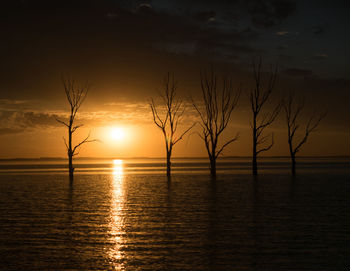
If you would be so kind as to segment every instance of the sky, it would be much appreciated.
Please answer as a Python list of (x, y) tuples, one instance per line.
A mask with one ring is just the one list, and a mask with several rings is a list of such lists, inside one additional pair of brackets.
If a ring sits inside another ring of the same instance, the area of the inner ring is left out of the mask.
[[(0, 47), (0, 158), (31, 157), (64, 157), (66, 153), (63, 138), (67, 133), (64, 127), (57, 122), (56, 118), (66, 119), (69, 109), (61, 81), (62, 76), (69, 76), (82, 83), (89, 82), (90, 86), (89, 93), (77, 116), (77, 123), (85, 124), (76, 134), (76, 143), (89, 133), (100, 141), (86, 145), (81, 149), (80, 156), (95, 157), (163, 157), (165, 152), (162, 134), (153, 122), (149, 103), (151, 96), (157, 100), (167, 73), (173, 74), (178, 84), (178, 94), (187, 106), (181, 130), (199, 120), (189, 100), (200, 102), (200, 71), (213, 68), (220, 79), (225, 76), (232, 78), (235, 89), (242, 89), (242, 94), (229, 126), (223, 136), (223, 141), (240, 131), (240, 139), (225, 150), (224, 155), (250, 156), (251, 152), (250, 109), (247, 94), (253, 87), (252, 60), (258, 57), (262, 57), (265, 79), (272, 66), (278, 65), (278, 79), (266, 112), (292, 90), (298, 99), (305, 97), (306, 106), (301, 125), (305, 124), (310, 114), (328, 111), (327, 116), (300, 151), (300, 155), (349, 155), (350, 117), (350, 63), (350, 37), (347, 33), (350, 25), (348, 13), (350, 5), (347, 1), (239, 0), (223, 1), (186, 1), (182, 0), (126, 1), (107, 0), (93, 1), (70, 1), (16, 0), (1, 2), (0, 17), (1, 42)], [(196, 133), (201, 129), (197, 124), (190, 134), (174, 147), (174, 156), (206, 156), (204, 144)], [(283, 111), (269, 130), (275, 134), (275, 146), (264, 155), (288, 155), (288, 148), (284, 115)], [(124, 138), (117, 138), (110, 135), (115, 127), (124, 131)]]

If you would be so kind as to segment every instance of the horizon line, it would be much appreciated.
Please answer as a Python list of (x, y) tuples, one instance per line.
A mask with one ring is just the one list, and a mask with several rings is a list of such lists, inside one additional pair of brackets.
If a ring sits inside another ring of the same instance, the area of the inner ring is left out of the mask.
[[(149, 157), (145, 156), (133, 157), (86, 157), (77, 157), (73, 159), (78, 160), (103, 160), (108, 159), (112, 160), (145, 159), (166, 159), (166, 157)], [(0, 158), (0, 161), (5, 161), (26, 160), (69, 160), (65, 157), (16, 157), (14, 158)], [(350, 155), (304, 155), (302, 156), (298, 156), (298, 158), (350, 158)], [(175, 156), (177, 157), (172, 157), (172, 159), (208, 159), (208, 156)], [(239, 155), (235, 156), (228, 156), (218, 157), (218, 159), (242, 158), (250, 158), (253, 156), (247, 155)], [(287, 155), (273, 155), (269, 156), (268, 155), (264, 156), (260, 156), (257, 158), (291, 158)]]

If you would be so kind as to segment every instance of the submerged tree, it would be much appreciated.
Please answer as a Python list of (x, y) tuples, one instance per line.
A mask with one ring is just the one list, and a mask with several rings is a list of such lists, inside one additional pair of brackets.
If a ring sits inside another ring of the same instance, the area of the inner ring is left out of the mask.
[(313, 115), (309, 118), (304, 130), (298, 140), (296, 138), (298, 130), (300, 127), (300, 119), (299, 119), (304, 108), (304, 99), (295, 104), (294, 97), (294, 93), (290, 93), (287, 100), (283, 101), (283, 106), (285, 114), (288, 136), (288, 142), (291, 161), (291, 171), (292, 175), (296, 175), (296, 155), (299, 151), (302, 145), (306, 143), (310, 134), (315, 131), (318, 126), (320, 122), (326, 115), (326, 113), (319, 114), (318, 116)]
[(62, 78), (62, 82), (64, 87), (65, 94), (70, 106), (70, 115), (67, 122), (57, 119), (56, 120), (60, 123), (67, 127), (68, 135), (68, 142), (64, 136), (64, 141), (67, 151), (68, 159), (69, 177), (71, 184), (73, 181), (73, 175), (74, 171), (73, 162), (73, 157), (79, 153), (79, 148), (84, 144), (90, 142), (97, 141), (95, 140), (89, 140), (90, 136), (90, 132), (79, 144), (73, 145), (73, 135), (77, 130), (79, 128), (83, 126), (83, 124), (76, 125), (75, 122), (76, 115), (78, 111), (85, 99), (87, 95), (89, 88), (88, 84), (81, 86), (77, 85), (73, 79), (67, 78), (68, 79)]
[[(272, 109), (269, 113), (263, 114), (262, 108), (266, 105), (268, 100), (271, 98), (271, 94), (275, 86), (277, 73), (277, 66), (270, 72), (268, 81), (267, 86), (264, 87), (262, 84), (261, 71), (261, 67), (262, 61), (260, 57), (258, 63), (253, 62), (253, 70), (255, 85), (254, 89), (249, 93), (249, 97), (251, 108), (253, 115), (253, 119), (251, 124), (252, 132), (253, 147), (252, 154), (252, 171), (253, 175), (257, 175), (258, 171), (257, 164), (257, 156), (262, 152), (269, 151), (274, 144), (274, 138), (273, 133), (265, 135), (264, 132), (266, 128), (272, 124), (278, 115), (280, 111), (281, 105), (279, 104)], [(270, 143), (267, 142), (271, 139)]]
[(203, 111), (193, 100), (192, 103), (200, 118), (200, 124), (202, 128), (202, 132), (200, 136), (204, 141), (210, 162), (210, 173), (214, 178), (216, 175), (216, 161), (218, 157), (228, 145), (237, 140), (239, 136), (239, 132), (237, 134), (220, 145), (219, 146), (219, 141), (231, 118), (231, 115), (237, 104), (240, 94), (240, 90), (234, 91), (232, 80), (224, 77), (220, 86), (218, 86), (217, 80), (217, 76), (212, 70), (209, 75), (207, 72), (201, 73), (201, 86), (203, 106)]
[(183, 139), (184, 135), (191, 130), (194, 124), (189, 127), (181, 133), (177, 133), (179, 125), (180, 125), (184, 115), (185, 107), (183, 101), (177, 97), (177, 84), (174, 79), (173, 75), (171, 79), (169, 72), (164, 80), (164, 90), (159, 94), (165, 107), (165, 114), (161, 114), (155, 103), (153, 99), (151, 99), (150, 106), (152, 113), (154, 122), (159, 128), (162, 132), (164, 137), (166, 150), (167, 170), (167, 176), (170, 177), (171, 171), (171, 158), (174, 145)]

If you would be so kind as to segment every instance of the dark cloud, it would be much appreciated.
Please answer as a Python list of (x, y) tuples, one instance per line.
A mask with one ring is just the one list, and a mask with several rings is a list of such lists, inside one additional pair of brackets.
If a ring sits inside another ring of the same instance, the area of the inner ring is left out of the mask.
[[(48, 96), (61, 88), (59, 80), (55, 89), (52, 85), (53, 78), (58, 78), (62, 72), (72, 73), (88, 71), (93, 82), (112, 76), (129, 87), (131, 81), (139, 81), (140, 85), (145, 83), (134, 77), (135, 71), (145, 74), (144, 77), (149, 77), (150, 69), (157, 71), (155, 66), (167, 65), (171, 69), (171, 65), (182, 57), (181, 65), (191, 63), (209, 63), (214, 61), (232, 64), (232, 69), (241, 68), (241, 63), (246, 64), (250, 62), (253, 55), (266, 53), (269, 58), (269, 53), (277, 48), (281, 41), (275, 36), (266, 41), (267, 33), (275, 33), (279, 30), (289, 29), (292, 34), (296, 30), (281, 26), (270, 29), (293, 15), (297, 8), (297, 1), (287, 0), (278, 0), (189, 1), (181, 0), (163, 1), (159, 0), (147, 1), (117, 1), (103, 0), (99, 1), (37, 0), (26, 1), (7, 1), (11, 7), (5, 8), (0, 12), (7, 15), (1, 18), (4, 31), (0, 45), (0, 56), (2, 60), (0, 71), (3, 76), (1, 90), (4, 94), (3, 98), (16, 98), (15, 94), (21, 92), (24, 96), (17, 96), (23, 98)], [(301, 40), (296, 36), (288, 35), (283, 39), (284, 44), (277, 49), (289, 51), (275, 52), (273, 57), (280, 54), (280, 61), (296, 61), (285, 67), (299, 67), (297, 62), (300, 49), (295, 46)], [(328, 58), (322, 51), (314, 49), (321, 53), (308, 59), (312, 70), (317, 73), (317, 60)], [(305, 76), (305, 72), (291, 71), (296, 76)], [(215, 23), (208, 23), (211, 18), (215, 18)], [(267, 59), (272, 62), (277, 59)]]
[[(9, 73), (16, 72), (17, 66), (34, 65), (39, 67), (51, 65), (55, 61), (66, 63), (72, 62), (79, 63), (85, 67), (97, 64), (87, 62), (94, 58), (98, 59), (105, 58), (109, 55), (118, 54), (118, 50), (137, 51), (146, 51), (152, 49), (159, 50), (191, 44), (196, 48), (190, 52), (203, 56), (207, 51), (209, 60), (214, 52), (223, 56), (222, 60), (226, 59), (227, 53), (235, 55), (242, 53), (250, 53), (255, 51), (253, 40), (258, 38), (258, 32), (254, 30), (252, 26), (271, 26), (283, 20), (293, 13), (295, 6), (293, 2), (285, 0), (279, 1), (274, 0), (226, 1), (115, 1), (106, 0), (96, 1), (65, 0), (57, 1), (33, 0), (29, 1), (7, 1), (8, 5), (2, 9), (5, 34), (0, 55), (5, 60), (10, 57), (10, 63), (6, 66)], [(243, 28), (238, 26), (240, 21), (245, 21), (248, 15), (253, 23)]]
[(202, 1), (196, 0), (192, 1), (180, 0), (174, 0), (165, 2), (172, 7), (172, 10), (176, 10), (183, 13), (183, 14), (190, 13), (194, 18), (204, 22), (211, 18), (215, 18), (227, 22), (233, 22), (237, 23), (241, 20), (245, 21), (248, 17), (256, 27), (271, 27), (281, 22), (295, 12), (296, 8), (296, 1), (290, 0), (236, 0)]
[(7, 109), (14, 108), (18, 108), (18, 106), (25, 105), (29, 103), (29, 101), (27, 100), (18, 100), (4, 99), (0, 99), (0, 109), (4, 109), (9, 108)]
[(276, 49), (279, 50), (284, 50), (288, 48), (285, 46), (280, 45), (279, 47), (278, 45)]
[(138, 13), (143, 15), (146, 16), (151, 16), (155, 13), (154, 12), (153, 8), (151, 4), (146, 2), (143, 2), (139, 4), (137, 8)]
[[(341, 91), (342, 94), (347, 97), (350, 97), (350, 93), (349, 89), (350, 83), (350, 79), (346, 78), (326, 78), (312, 77), (314, 78), (310, 78), (310, 82), (314, 83), (320, 88), (324, 87), (327, 88), (331, 89), (334, 88), (334, 91), (337, 90)], [(350, 107), (348, 107), (349, 108), (350, 110)]]
[[(0, 134), (8, 134), (36, 130), (61, 127), (66, 128), (56, 120), (58, 119), (67, 123), (69, 122), (69, 111), (25, 110), (18, 108), (17, 109), (14, 103), (9, 103), (11, 109), (6, 109), (2, 106), (0, 106)], [(152, 119), (150, 115), (149, 105), (147, 102), (137, 103), (122, 102), (111, 102), (103, 104), (103, 110), (86, 112), (86, 111), (79, 112), (75, 121), (76, 124), (82, 124), (86, 127), (107, 126), (116, 123), (135, 124), (146, 123), (150, 123)]]
[(45, 128), (59, 126), (59, 123), (56, 121), (57, 115), (38, 112), (26, 112), (22, 111), (2, 110), (0, 113), (0, 128), (3, 134), (6, 133), (17, 133), (24, 130), (29, 129), (40, 127), (47, 127)]
[(324, 33), (325, 31), (325, 27), (320, 25), (319, 26), (315, 26), (313, 29), (314, 34), (319, 35)]
[[(65, 1), (52, 1), (48, 4), (44, 1), (26, 1), (21, 7), (14, 9), (9, 18), (5, 19), (8, 33), (4, 37), (3, 49), (0, 54), (5, 64), (4, 72), (13, 77), (18, 76), (24, 76), (20, 73), (30, 72), (33, 65), (38, 69), (47, 70), (48, 66), (58, 70), (58, 74), (64, 70), (65, 66), (79, 66), (83, 69), (105, 65), (104, 60), (108, 61), (121, 55), (151, 54), (155, 51), (176, 52), (181, 51), (192, 56), (206, 56), (209, 60), (214, 54), (222, 56), (221, 60), (225, 61), (228, 55), (248, 54), (255, 51), (253, 41), (258, 37), (258, 33), (248, 26), (243, 29), (224, 26), (216, 22), (219, 13), (214, 10), (195, 12), (194, 18), (186, 15), (186, 12), (178, 13), (174, 9), (168, 10), (163, 10), (157, 7), (156, 3), (132, 1), (114, 1), (81, 1), (75, 2), (70, 5)], [(205, 3), (197, 9), (207, 9)], [(213, 4), (214, 9), (220, 5)]]
[(280, 23), (295, 12), (297, 5), (295, 1), (283, 0), (252, 0), (250, 1), (246, 1), (247, 5), (248, 5), (248, 9), (251, 15), (253, 24), (258, 27), (271, 27), (276, 25)]
[(276, 31), (276, 35), (280, 36), (284, 36), (290, 33), (287, 31), (278, 31), (277, 33)]
[(288, 62), (292, 60), (293, 60), (293, 56), (284, 54), (280, 54), (278, 57), (278, 61), (284, 62)]
[(223, 56), (228, 55), (251, 54), (256, 52), (256, 49), (251, 45), (251, 41), (253, 41), (257, 36), (257, 34), (250, 30), (225, 32), (214, 30), (216, 29), (206, 29), (201, 31), (196, 42), (197, 44), (197, 52), (201, 54), (205, 53), (209, 55), (214, 52), (222, 53)]
[(201, 11), (203, 12), (199, 12), (194, 16), (195, 18), (196, 19), (201, 22), (208, 22), (212, 19), (216, 17), (216, 12), (214, 11)]
[(22, 128), (1, 128), (0, 126), (0, 135), (4, 135), (15, 134), (21, 133), (26, 129)]
[(280, 71), (284, 74), (295, 77), (309, 77), (313, 75), (313, 72), (310, 70), (295, 68), (291, 68), (287, 69)]
[(310, 56), (310, 60), (324, 60), (328, 58), (329, 57), (328, 55), (323, 53), (324, 54), (317, 54), (311, 57)]

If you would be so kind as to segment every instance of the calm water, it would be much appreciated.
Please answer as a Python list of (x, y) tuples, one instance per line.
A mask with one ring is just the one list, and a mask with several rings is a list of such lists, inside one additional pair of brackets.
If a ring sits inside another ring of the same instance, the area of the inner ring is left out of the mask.
[(249, 175), (248, 161), (243, 159), (230, 159), (221, 161), (218, 179), (214, 183), (207, 174), (206, 160), (176, 160), (171, 183), (164, 175), (163, 164), (161, 160), (93, 161), (79, 161), (74, 186), (70, 187), (64, 169), (65, 163), (58, 161), (3, 161), (0, 165), (0, 270), (109, 270), (312, 270), (350, 270), (350, 264), (350, 166), (348, 159), (306, 159), (300, 163), (300, 174), (295, 180), (289, 176), (287, 162), (282, 159), (267, 159), (262, 162), (262, 175), (256, 180)]

